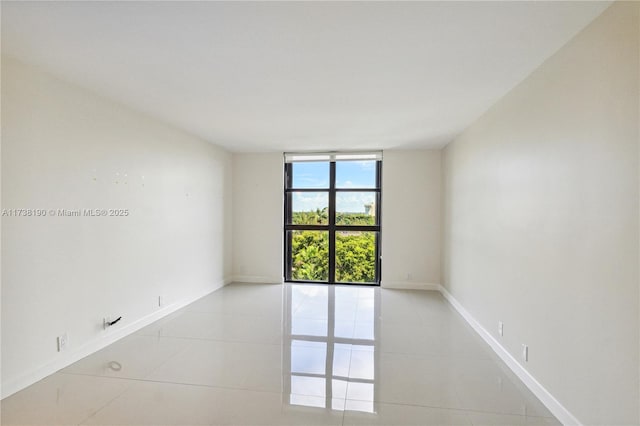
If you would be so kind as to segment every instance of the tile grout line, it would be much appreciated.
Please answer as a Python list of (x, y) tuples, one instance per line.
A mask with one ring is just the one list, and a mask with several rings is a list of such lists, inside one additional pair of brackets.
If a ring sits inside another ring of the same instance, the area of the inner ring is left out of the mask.
[[(235, 391), (263, 393), (278, 395), (282, 395), (282, 392), (255, 389), (210, 385), (194, 383), (165, 381), (148, 379), (104, 376), (100, 376), (81, 373), (66, 373), (60, 372), (60, 374), (102, 378), (107, 379), (148, 383), (169, 385), (186, 386), (201, 388), (217, 389), (231, 391)], [(344, 400), (358, 401), (363, 402), (372, 402), (380, 404), (399, 406), (405, 406), (421, 408), (427, 408), (451, 411), (456, 411), (489, 414), (504, 415), (527, 418), (553, 419), (553, 416), (527, 415), (501, 411), (491, 411), (475, 409), (454, 407), (433, 405), (405, 403), (384, 401), (371, 401), (345, 397)], [(113, 399), (116, 399), (129, 389), (127, 389)], [(302, 396), (318, 396), (314, 395), (299, 394)], [(343, 412), (353, 411), (344, 409)]]
[[(217, 389), (221, 390), (236, 391), (250, 392), (271, 394), (278, 395), (282, 395), (282, 392), (277, 391), (254, 389), (234, 387), (211, 385), (195, 383), (155, 380), (144, 378), (131, 378), (125, 377), (103, 376), (93, 375), (85, 373), (76, 373), (60, 372), (55, 374), (61, 374), (73, 376), (93, 377), (111, 380), (129, 381), (141, 383), (147, 383), (165, 385), (188, 386), (200, 388)], [(317, 396), (315, 395), (302, 395), (305, 396)]]
[[(214, 338), (190, 337), (179, 336), (169, 335), (164, 335), (160, 336), (152, 334), (140, 334), (136, 336), (149, 337), (159, 338), (176, 339), (184, 340), (201, 341), (219, 342), (234, 343), (239, 343), (255, 345), (276, 346), (281, 346), (281, 343), (273, 343), (259, 342), (244, 340), (233, 340)], [(130, 336), (126, 336), (125, 338), (132, 337)]]
[[(279, 336), (280, 343), (264, 343), (252, 341), (219, 339), (162, 335), (156, 334), (135, 334), (131, 337), (149, 337), (159, 339), (176, 340), (184, 340), (184, 346), (172, 353), (165, 359), (161, 359), (159, 363), (141, 378), (106, 376), (93, 374), (68, 372), (60, 370), (56, 372), (65, 375), (93, 377), (104, 379), (114, 379), (132, 382), (110, 399), (102, 406), (96, 409), (87, 417), (78, 424), (84, 424), (132, 390), (137, 383), (184, 386), (209, 389), (217, 389), (227, 391), (268, 394), (275, 395), (284, 395), (282, 381), (280, 385), (280, 391), (252, 389), (245, 387), (246, 383), (241, 387), (233, 387), (163, 380), (153, 380), (149, 378), (181, 354), (195, 346), (197, 341), (206, 342), (214, 342), (272, 347), (278, 346), (284, 350), (285, 346), (284, 332)], [(518, 414), (509, 412), (464, 408), (460, 408), (409, 403), (360, 400), (356, 398), (348, 398), (348, 393), (352, 380), (351, 375), (354, 369), (354, 348), (352, 344), (349, 350), (350, 356), (347, 377), (347, 386), (344, 401), (345, 405), (341, 414), (341, 425), (346, 425), (347, 409), (346, 405), (348, 401), (364, 401), (376, 404), (417, 407), (458, 412), (465, 415), (470, 423), (474, 424), (469, 415), (473, 413), (477, 413), (512, 416), (524, 419), (557, 419), (553, 416)], [(500, 359), (473, 357), (453, 357), (443, 354), (424, 354), (384, 351), (376, 351), (380, 354), (396, 354), (425, 359), (434, 358), (466, 360), (470, 359), (497, 364), (502, 367), (504, 363)], [(457, 403), (461, 401), (459, 390), (461, 385), (453, 385)], [(506, 374), (505, 378), (515, 385), (514, 378), (518, 384), (523, 385), (517, 376), (511, 377)], [(411, 308), (416, 310), (421, 324), (425, 321), (416, 305)], [(357, 320), (354, 321), (352, 334), (355, 336)], [(349, 410), (350, 413), (357, 413), (357, 410)], [(356, 305), (357, 309), (360, 302), (359, 298)], [(238, 315), (240, 319), (248, 316)], [(448, 303), (446, 299), (443, 298), (443, 303)], [(475, 334), (471, 327), (470, 334)], [(484, 347), (487, 342), (481, 341)], [(308, 300), (311, 296), (305, 296)], [(302, 307), (298, 306), (296, 311)], [(250, 316), (256, 318), (259, 316)]]
[[(123, 395), (129, 390), (131, 386), (130, 385), (126, 387), (125, 387), (122, 392), (118, 393), (117, 395), (110, 399), (101, 407), (96, 410), (91, 414), (80, 422), (79, 421), (78, 426), (82, 425), (97, 414), (108, 406), (114, 401), (119, 398)], [(93, 376), (96, 377), (100, 377), (98, 376)]]
[[(353, 356), (353, 349), (351, 346), (350, 350), (349, 361), (349, 367), (347, 375), (347, 386), (345, 391), (344, 404), (344, 408), (342, 414), (342, 426), (345, 426), (345, 422), (347, 409), (347, 406), (349, 387), (351, 383), (350, 379), (351, 371), (351, 367)], [(354, 326), (354, 332), (355, 330), (355, 324)]]

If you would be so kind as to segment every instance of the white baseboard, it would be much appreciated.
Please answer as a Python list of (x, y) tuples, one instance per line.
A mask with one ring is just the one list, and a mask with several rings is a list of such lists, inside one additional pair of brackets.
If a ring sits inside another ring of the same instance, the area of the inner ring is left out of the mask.
[(439, 291), (440, 286), (439, 284), (427, 283), (414, 282), (406, 281), (384, 281), (380, 284), (382, 288), (395, 289), (421, 290), (432, 290)]
[[(135, 321), (104, 336), (95, 339), (74, 350), (70, 351), (64, 356), (49, 363), (24, 374), (17, 378), (2, 384), (1, 395), (3, 399), (25, 388), (71, 364), (123, 338), (232, 282), (265, 283), (282, 283), (282, 278), (254, 276), (233, 276), (222, 281), (209, 288), (194, 293), (174, 303)], [(440, 284), (406, 282), (384, 282), (382, 287), (392, 289), (403, 289), (434, 290), (439, 291), (443, 296), (505, 363), (541, 401), (559, 421), (566, 425), (581, 425), (580, 421), (568, 410), (521, 365), (448, 291)]]
[(1, 398), (3, 399), (29, 386), (87, 356), (98, 351), (115, 342), (166, 316), (230, 283), (231, 279), (226, 278), (212, 286), (193, 293), (186, 297), (135, 321), (107, 333), (63, 354), (54, 360), (42, 366), (27, 372), (14, 379), (2, 383)]
[(532, 392), (551, 412), (563, 425), (581, 425), (582, 423), (567, 409), (518, 362), (460, 303), (440, 284), (439, 290), (443, 296), (470, 325), (480, 336)]
[(282, 277), (269, 277), (263, 276), (241, 275), (237, 275), (232, 277), (234, 282), (245, 283), (258, 283), (275, 284), (279, 284), (283, 282)]

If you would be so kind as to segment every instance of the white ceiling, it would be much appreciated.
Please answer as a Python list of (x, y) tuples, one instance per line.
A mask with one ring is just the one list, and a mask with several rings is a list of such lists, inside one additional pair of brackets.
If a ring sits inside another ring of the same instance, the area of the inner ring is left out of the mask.
[(440, 147), (452, 139), (605, 9), (609, 3), (594, 2), (473, 2), (2, 2), (2, 51), (149, 114), (234, 151), (260, 151)]

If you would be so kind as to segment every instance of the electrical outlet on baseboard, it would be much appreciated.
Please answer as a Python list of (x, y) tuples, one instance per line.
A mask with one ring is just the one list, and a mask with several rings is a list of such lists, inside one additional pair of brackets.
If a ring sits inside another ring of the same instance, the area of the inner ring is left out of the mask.
[(522, 344), (522, 357), (525, 362), (528, 362), (528, 358), (529, 354), (528, 345), (524, 344)]
[(68, 345), (68, 333), (66, 332), (60, 336), (57, 337), (57, 348), (58, 352), (63, 352), (61, 351), (67, 350), (66, 349)]

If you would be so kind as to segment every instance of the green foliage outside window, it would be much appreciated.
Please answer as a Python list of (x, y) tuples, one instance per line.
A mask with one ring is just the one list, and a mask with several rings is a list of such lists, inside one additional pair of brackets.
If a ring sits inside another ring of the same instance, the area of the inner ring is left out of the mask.
[(316, 209), (315, 211), (301, 212), (293, 212), (292, 223), (298, 225), (304, 224), (307, 225), (326, 225), (328, 222), (328, 214), (326, 207), (322, 209)]
[(336, 235), (336, 282), (375, 282), (375, 233), (371, 232), (352, 233), (346, 232), (338, 232)]
[[(293, 212), (292, 217), (292, 223), (296, 225), (326, 225), (328, 222), (328, 217), (327, 208), (316, 209), (316, 211), (302, 212)], [(368, 215), (364, 213), (346, 213), (336, 212), (336, 225), (375, 225), (375, 216)]]
[(375, 217), (370, 215), (357, 213), (342, 213), (338, 212), (336, 215), (336, 225), (375, 225)]
[[(336, 282), (375, 282), (375, 232), (336, 232)], [(292, 238), (292, 279), (299, 280), (328, 281), (328, 231), (294, 231)], [(338, 213), (336, 219), (337, 224), (352, 225), (372, 225), (376, 222), (374, 217), (358, 213)], [(293, 213), (293, 224), (322, 224), (325, 219), (322, 214), (326, 210), (319, 210), (315, 212), (299, 212)]]
[(296, 280), (303, 280), (328, 281), (328, 232), (324, 231), (294, 231), (292, 239), (292, 278)]

